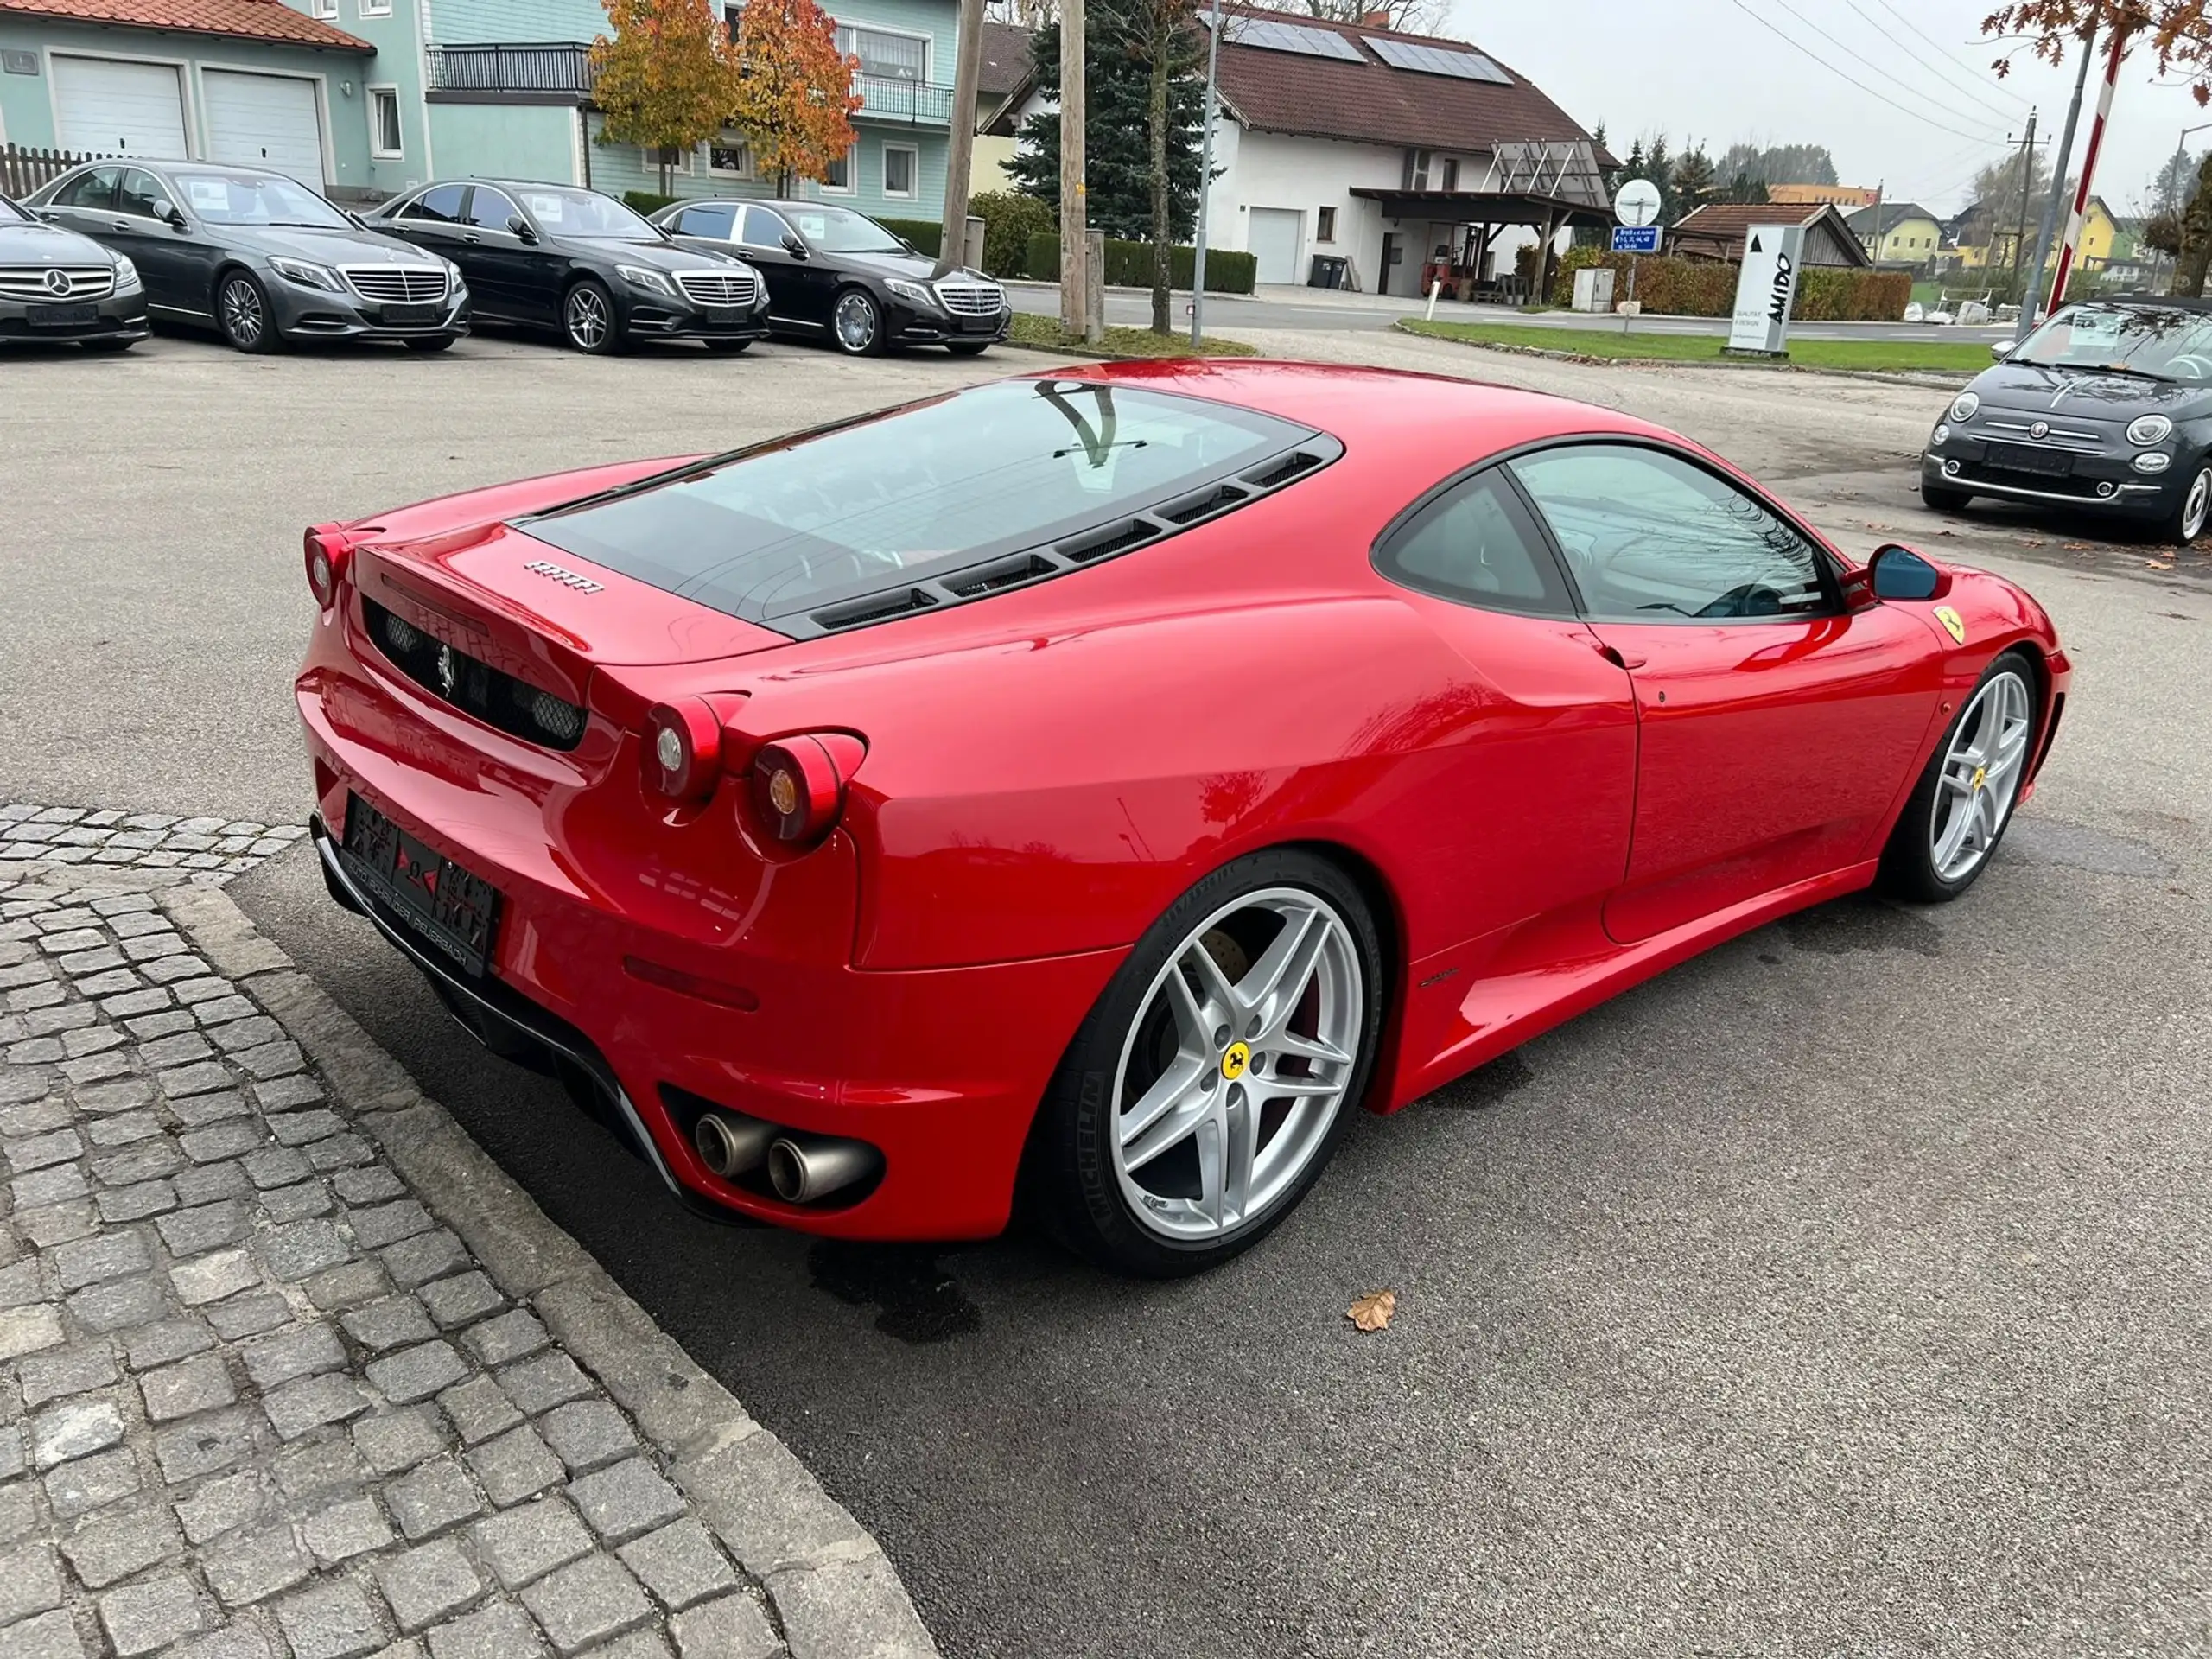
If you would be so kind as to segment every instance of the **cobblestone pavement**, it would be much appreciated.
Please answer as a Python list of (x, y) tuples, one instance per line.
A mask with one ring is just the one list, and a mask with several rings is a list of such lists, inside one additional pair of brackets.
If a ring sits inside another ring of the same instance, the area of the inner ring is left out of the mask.
[[(861, 1529), (383, 1056), (227, 900), (175, 867), (132, 876), (48, 868), (26, 880), (0, 864), (0, 1149), (9, 1176), (0, 1237), (0, 1659), (174, 1653), (192, 1659), (523, 1659), (538, 1654), (731, 1659), (934, 1653), (890, 1567)], [(11, 822), (172, 837), (212, 833), (161, 819), (35, 814)]]
[(304, 827), (207, 817), (180, 818), (172, 816), (0, 802), (0, 880), (23, 873), (16, 868), (81, 865), (176, 870), (208, 884), (219, 885), (291, 846), (306, 834)]

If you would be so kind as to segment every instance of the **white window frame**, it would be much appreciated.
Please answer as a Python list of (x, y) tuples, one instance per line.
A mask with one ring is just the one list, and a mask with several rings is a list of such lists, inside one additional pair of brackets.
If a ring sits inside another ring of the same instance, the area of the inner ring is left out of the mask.
[[(701, 147), (701, 156), (706, 171), (710, 176), (750, 181), (758, 178), (758, 165), (749, 141), (743, 135), (728, 131)], [(717, 147), (742, 149), (745, 156), (745, 165), (741, 168), (734, 169), (714, 165), (711, 151)]]
[[(832, 14), (833, 29), (863, 31), (890, 37), (919, 41), (923, 45), (921, 79), (916, 85), (932, 86), (936, 39), (927, 32), (897, 28), (870, 21), (852, 20), (838, 17)], [(899, 78), (875, 76), (876, 79), (894, 80)], [(847, 56), (858, 60), (858, 53), (847, 53)], [(868, 73), (856, 67), (853, 73), (861, 74)]]
[[(648, 186), (657, 184), (661, 164), (658, 150), (654, 147), (638, 145), (632, 146), (639, 158), (639, 165)], [(697, 154), (696, 150), (679, 150), (669, 166), (671, 175), (692, 175)]]
[(393, 15), (392, 0), (358, 0), (358, 13), (359, 17), (365, 20), (388, 18)]
[(856, 194), (859, 143), (856, 137), (846, 154), (846, 182), (842, 188), (824, 181), (817, 182), (817, 190), (819, 194), (842, 197)]
[[(884, 199), (891, 200), (913, 200), (918, 197), (919, 159), (918, 146), (912, 144), (886, 142), (881, 147), (881, 194)], [(910, 175), (910, 188), (903, 192), (895, 191), (891, 188), (888, 177), (888, 157), (895, 151), (904, 152), (911, 158)]]
[[(371, 83), (365, 87), (369, 107), (369, 141), (371, 159), (376, 161), (404, 160), (404, 111), (401, 107), (399, 87), (392, 83)], [(381, 94), (390, 96), (400, 133), (399, 148), (387, 149), (381, 146), (381, 129), (377, 112), (377, 100)]]
[(313, 0), (313, 14), (318, 20), (334, 21), (340, 17), (339, 0)]

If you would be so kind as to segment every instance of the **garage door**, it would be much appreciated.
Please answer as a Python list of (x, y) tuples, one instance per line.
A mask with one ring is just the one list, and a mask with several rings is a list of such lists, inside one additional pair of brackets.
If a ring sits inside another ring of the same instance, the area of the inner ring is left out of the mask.
[(105, 156), (121, 155), (153, 159), (183, 159), (188, 156), (179, 75), (175, 67), (56, 54), (52, 60), (60, 146), (67, 151)]
[(206, 107), (209, 158), (220, 162), (261, 168), (285, 173), (320, 192), (327, 180), (314, 81), (300, 78), (208, 70), (200, 77)]
[(1301, 280), (1296, 268), (1302, 239), (1302, 213), (1298, 210), (1254, 207), (1249, 211), (1249, 250), (1256, 257), (1256, 280), (1261, 283), (1293, 283)]

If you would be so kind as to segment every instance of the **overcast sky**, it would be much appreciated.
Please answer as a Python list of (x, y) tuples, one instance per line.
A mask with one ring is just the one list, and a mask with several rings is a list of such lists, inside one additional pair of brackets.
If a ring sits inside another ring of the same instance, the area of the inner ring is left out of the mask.
[[(1624, 156), (1634, 137), (1663, 128), (1675, 151), (1688, 139), (1703, 141), (1714, 156), (1735, 140), (1827, 144), (1844, 183), (1885, 186), (1887, 193), (1945, 211), (1965, 205), (1974, 173), (2022, 133), (2031, 102), (2054, 155), (2075, 68), (2056, 69), (2020, 51), (2002, 83), (1986, 68), (1999, 49), (1978, 33), (1992, 0), (1452, 0), (1443, 32), (1471, 40), (1529, 76), (1585, 127), (1604, 122), (1612, 149)], [(2120, 213), (2133, 211), (2185, 125), (2212, 121), (2181, 84), (2156, 85), (2147, 53), (2124, 60), (2094, 188)], [(2076, 168), (2084, 150), (2101, 61), (2093, 73), (2074, 153)], [(2210, 129), (2190, 138), (2192, 155), (2212, 144)], [(1754, 13), (1807, 48), (1790, 45), (1754, 18)]]

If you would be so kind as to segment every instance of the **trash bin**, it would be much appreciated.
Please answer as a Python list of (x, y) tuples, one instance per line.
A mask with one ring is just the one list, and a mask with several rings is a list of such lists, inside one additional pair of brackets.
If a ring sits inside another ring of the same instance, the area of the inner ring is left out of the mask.
[(1307, 286), (1319, 289), (1339, 289), (1345, 288), (1349, 261), (1344, 256), (1317, 255), (1313, 256)]

